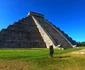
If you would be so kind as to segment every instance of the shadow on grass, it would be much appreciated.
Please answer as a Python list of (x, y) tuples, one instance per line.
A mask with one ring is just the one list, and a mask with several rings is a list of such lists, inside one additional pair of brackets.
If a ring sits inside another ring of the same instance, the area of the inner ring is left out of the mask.
[(19, 59), (31, 59), (32, 60), (37, 59), (41, 59), (43, 57), (47, 57), (45, 56), (40, 56), (42, 57), (36, 56), (18, 56), (16, 57), (0, 57), (0, 59), (12, 60)]
[(52, 58), (67, 58), (72, 56), (67, 55), (69, 56), (55, 56)]

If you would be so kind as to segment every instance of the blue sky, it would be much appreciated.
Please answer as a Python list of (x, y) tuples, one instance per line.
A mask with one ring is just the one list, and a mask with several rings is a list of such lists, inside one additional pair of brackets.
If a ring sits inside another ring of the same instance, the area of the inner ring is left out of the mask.
[(47, 19), (62, 30), (75, 40), (78, 41), (85, 41), (85, 0), (0, 0), (0, 30), (4, 28), (6, 28), (9, 26), (7, 25), (14, 24), (12, 23), (19, 21), (17, 20), (24, 18), (22, 17), (26, 17), (29, 11), (32, 11), (44, 14), (46, 19)]

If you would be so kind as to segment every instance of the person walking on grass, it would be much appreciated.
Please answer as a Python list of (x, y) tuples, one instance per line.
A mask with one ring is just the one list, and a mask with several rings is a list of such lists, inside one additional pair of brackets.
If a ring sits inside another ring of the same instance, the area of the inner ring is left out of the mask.
[(54, 52), (53, 45), (52, 45), (50, 46), (49, 47), (49, 52), (51, 57), (53, 57)]

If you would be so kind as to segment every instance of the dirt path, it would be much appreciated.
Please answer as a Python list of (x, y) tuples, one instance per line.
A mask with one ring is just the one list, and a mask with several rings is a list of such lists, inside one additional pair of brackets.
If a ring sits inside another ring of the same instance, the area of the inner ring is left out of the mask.
[(75, 51), (71, 52), (71, 54), (85, 54), (85, 49), (81, 49), (83, 50)]

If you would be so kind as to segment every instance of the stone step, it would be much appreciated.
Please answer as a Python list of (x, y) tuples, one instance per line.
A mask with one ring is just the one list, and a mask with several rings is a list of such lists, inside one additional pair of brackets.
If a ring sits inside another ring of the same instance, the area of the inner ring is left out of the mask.
[(37, 30), (35, 32), (34, 29), (32, 33), (32, 31), (28, 32), (23, 30), (24, 31), (20, 30), (22, 31), (18, 30), (20, 31), (16, 30), (9, 30), (6, 29), (2, 30), (0, 37), (2, 37), (0, 39), (3, 40), (3, 39), (8, 40), (24, 40), (22, 39), (27, 40), (42, 40), (42, 39), (40, 35)]
[(64, 31), (63, 31), (56, 27), (67, 39), (74, 45), (78, 43), (70, 37), (69, 38), (68, 34), (65, 34)]
[(0, 42), (0, 48), (45, 48), (46, 46), (44, 42), (42, 41), (36, 42), (38, 41), (3, 41), (5, 42)]

